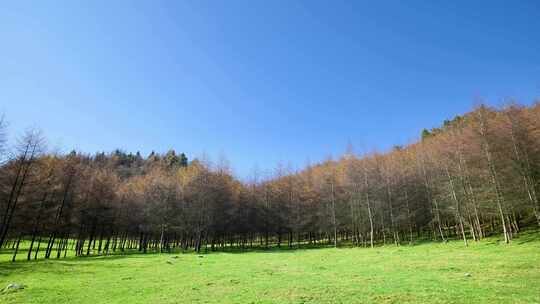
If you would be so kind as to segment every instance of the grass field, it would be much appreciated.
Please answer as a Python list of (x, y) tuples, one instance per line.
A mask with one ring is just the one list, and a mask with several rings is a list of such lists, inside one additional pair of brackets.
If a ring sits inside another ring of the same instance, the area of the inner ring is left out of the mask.
[(200, 256), (193, 254), (158, 254), (79, 258), (32, 262), (8, 262), (8, 252), (0, 256), (0, 288), (12, 282), (26, 284), (26, 289), (0, 294), (0, 303), (238, 303), (540, 303), (540, 233), (524, 233), (510, 245), (501, 244), (497, 239), (490, 239), (466, 248), (458, 241), (442, 244), (426, 243), (413, 246), (365, 248), (356, 248), (254, 251), (239, 253), (213, 253)]

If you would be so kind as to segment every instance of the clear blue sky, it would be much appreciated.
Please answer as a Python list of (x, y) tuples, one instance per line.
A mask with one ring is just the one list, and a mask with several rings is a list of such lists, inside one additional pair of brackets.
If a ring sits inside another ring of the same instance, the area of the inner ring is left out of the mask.
[(297, 166), (342, 154), (349, 140), (360, 150), (380, 150), (415, 140), (422, 128), (437, 126), (445, 119), (470, 110), (478, 96), (494, 104), (510, 96), (527, 103), (540, 95), (540, 2), (535, 1), (219, 1), (3, 1), (0, 10), (0, 111), (6, 114), (12, 134), (20, 134), (29, 126), (40, 126), (53, 146), (61, 146), (65, 151), (75, 148), (88, 152), (109, 151), (118, 148), (146, 153), (173, 148), (187, 153), (190, 158), (205, 153), (215, 160), (223, 152), (240, 177), (248, 176), (251, 168), (270, 169), (279, 161)]

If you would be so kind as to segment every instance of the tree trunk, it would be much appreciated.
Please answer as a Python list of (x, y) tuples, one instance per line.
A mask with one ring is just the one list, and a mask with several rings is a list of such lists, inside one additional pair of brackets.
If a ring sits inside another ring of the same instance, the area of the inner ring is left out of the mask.
[(332, 219), (334, 234), (334, 247), (337, 247), (337, 224), (336, 220), (335, 203), (335, 197), (334, 182), (332, 179), (331, 184), (331, 194), (332, 214)]
[(364, 170), (364, 176), (365, 196), (366, 202), (367, 204), (368, 214), (370, 225), (370, 245), (372, 249), (374, 246), (374, 228), (373, 217), (369, 193), (369, 183), (367, 173), (365, 167)]
[(468, 243), (464, 229), (462, 213), (461, 212), (461, 205), (456, 193), (454, 183), (452, 177), (449, 172), (449, 170), (447, 166), (445, 166), (445, 171), (449, 182), (452, 199), (454, 200), (456, 207), (456, 218), (458, 221), (459, 229), (461, 233), (465, 246), (468, 246)]

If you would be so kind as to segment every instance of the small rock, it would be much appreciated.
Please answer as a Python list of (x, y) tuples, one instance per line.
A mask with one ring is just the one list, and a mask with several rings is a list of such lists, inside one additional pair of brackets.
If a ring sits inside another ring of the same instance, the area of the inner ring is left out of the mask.
[(9, 283), (3, 290), (2, 288), (2, 292), (7, 292), (14, 291), (18, 290), (23, 289), (26, 287), (24, 284), (14, 283)]
[(465, 273), (465, 277), (470, 277), (473, 276), (469, 273)]

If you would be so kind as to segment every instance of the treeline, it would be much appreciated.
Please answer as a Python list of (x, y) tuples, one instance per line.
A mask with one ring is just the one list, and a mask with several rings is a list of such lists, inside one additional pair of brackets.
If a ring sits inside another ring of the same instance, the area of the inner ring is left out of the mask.
[(514, 104), (500, 109), (481, 106), (432, 130), (423, 130), (421, 141), (404, 147), (395, 147), (387, 153), (372, 153), (360, 156), (350, 150), (338, 160), (331, 160), (296, 171), (278, 166), (271, 177), (262, 178), (256, 174), (248, 181), (242, 182), (234, 178), (226, 164), (211, 165), (203, 160), (188, 161), (185, 155), (171, 151), (162, 155), (154, 153), (146, 157), (121, 151), (91, 155), (73, 152), (66, 155), (47, 153), (44, 148), (44, 139), (38, 131), (28, 131), (13, 148), (6, 146), (4, 120), (0, 125), (0, 150), (3, 156), (0, 185), (0, 248), (13, 248), (15, 261), (21, 241), (30, 242), (24, 253), (26, 259), (36, 259), (40, 252), (47, 258), (65, 256), (70, 249), (77, 255), (106, 254), (131, 250), (158, 252), (175, 250), (228, 250), (232, 248), (335, 245), (345, 242), (359, 246), (374, 246), (380, 244), (409, 244), (420, 238), (443, 242), (458, 237), (466, 244), (499, 233), (508, 244), (526, 225), (540, 225), (540, 103), (529, 107)]

